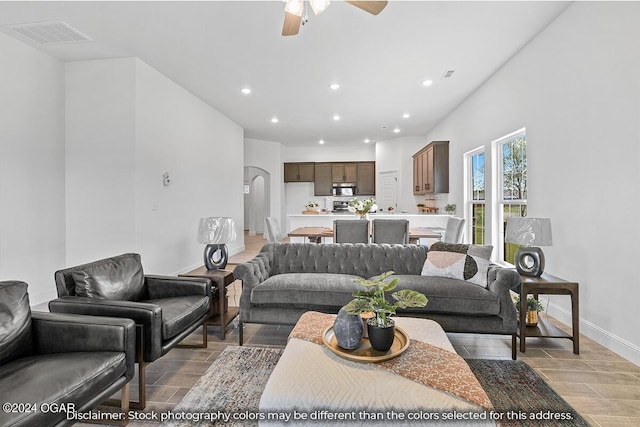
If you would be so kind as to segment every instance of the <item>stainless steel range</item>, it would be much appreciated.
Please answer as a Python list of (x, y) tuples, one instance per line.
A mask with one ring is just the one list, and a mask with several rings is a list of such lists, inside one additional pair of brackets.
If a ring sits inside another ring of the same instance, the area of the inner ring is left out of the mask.
[(332, 213), (349, 213), (348, 208), (348, 201), (334, 201), (333, 204), (333, 208)]

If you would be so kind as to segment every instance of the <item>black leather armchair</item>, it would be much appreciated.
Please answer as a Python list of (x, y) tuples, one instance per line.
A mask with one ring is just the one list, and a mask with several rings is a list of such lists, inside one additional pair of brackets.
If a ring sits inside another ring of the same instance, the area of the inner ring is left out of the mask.
[[(146, 406), (145, 366), (164, 355), (200, 326), (209, 317), (210, 303), (211, 281), (203, 278), (193, 278), (144, 275), (139, 254), (124, 254), (117, 256), (57, 271), (54, 275), (59, 298), (49, 302), (49, 311), (58, 312), (128, 318), (134, 320), (138, 328), (139, 337), (136, 352), (136, 360), (138, 364), (139, 402), (131, 402), (132, 407), (142, 409)], [(207, 347), (207, 329), (203, 326), (203, 342), (201, 347)]]
[[(5, 405), (0, 413), (0, 426), (61, 426), (70, 425), (74, 422), (67, 419), (67, 412), (84, 412), (94, 408), (114, 393), (121, 389), (123, 394), (123, 412), (127, 412), (129, 384), (135, 373), (135, 323), (129, 319), (122, 319), (37, 312), (31, 312), (29, 302), (26, 283), (18, 281), (0, 281), (0, 401)], [(65, 411), (52, 409), (64, 405)], [(47, 410), (43, 407), (44, 403), (48, 404)]]

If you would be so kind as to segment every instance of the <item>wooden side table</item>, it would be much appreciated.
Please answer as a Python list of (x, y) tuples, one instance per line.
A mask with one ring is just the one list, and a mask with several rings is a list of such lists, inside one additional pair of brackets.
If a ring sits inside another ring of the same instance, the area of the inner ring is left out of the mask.
[[(211, 291), (212, 306), (210, 318), (205, 321), (205, 326), (212, 325), (220, 326), (220, 337), (223, 341), (226, 336), (225, 328), (239, 313), (239, 307), (229, 307), (225, 312), (226, 292), (226, 288), (233, 283), (235, 279), (231, 271), (223, 270), (208, 270), (203, 266), (186, 274), (178, 275), (182, 277), (193, 277), (206, 278), (211, 280), (213, 284)], [(214, 307), (213, 305), (216, 301), (217, 294), (218, 314), (214, 314)]]
[[(520, 313), (518, 333), (520, 340), (520, 351), (525, 353), (526, 343), (526, 336), (533, 337), (568, 338), (573, 341), (573, 354), (579, 354), (579, 287), (577, 282), (570, 282), (547, 273), (543, 273), (540, 277), (536, 277), (521, 275), (522, 285), (520, 291), (520, 305), (519, 309)], [(526, 326), (526, 302), (528, 294), (532, 294), (537, 299), (539, 294), (560, 295), (570, 295), (571, 299), (572, 313), (572, 333), (571, 336), (544, 319), (538, 318), (538, 326)]]

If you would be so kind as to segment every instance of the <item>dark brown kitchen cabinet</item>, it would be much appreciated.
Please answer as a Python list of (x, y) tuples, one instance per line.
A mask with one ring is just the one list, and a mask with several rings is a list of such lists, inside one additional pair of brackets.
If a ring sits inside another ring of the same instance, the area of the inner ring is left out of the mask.
[(314, 186), (314, 196), (332, 196), (332, 163), (315, 163)]
[(375, 195), (375, 162), (358, 162), (357, 165), (356, 195)]
[(440, 193), (448, 193), (449, 189), (449, 141), (433, 141), (416, 153), (413, 157), (413, 193), (417, 195)]
[(301, 162), (299, 163), (284, 163), (284, 182), (314, 182), (314, 176), (315, 164), (312, 162)]
[(332, 181), (335, 183), (357, 183), (357, 163), (353, 162), (348, 162), (346, 163), (332, 163)]

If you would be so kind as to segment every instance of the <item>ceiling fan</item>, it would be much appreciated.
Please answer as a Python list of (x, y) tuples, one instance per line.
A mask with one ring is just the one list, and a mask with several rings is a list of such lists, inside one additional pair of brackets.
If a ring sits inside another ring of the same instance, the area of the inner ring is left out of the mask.
[[(285, 18), (282, 33), (283, 36), (297, 35), (301, 25), (308, 21), (306, 13), (305, 0), (283, 0), (286, 2), (285, 11)], [(388, 1), (369, 1), (371, 0), (358, 1), (344, 0), (348, 3), (374, 15), (379, 14), (387, 5)], [(317, 15), (323, 12), (329, 5), (331, 1), (325, 0), (308, 0), (314, 13)]]

